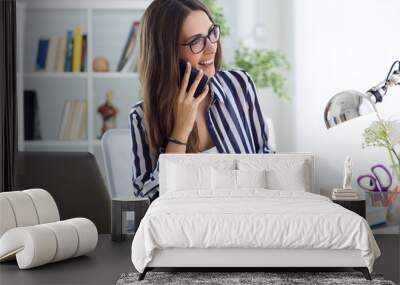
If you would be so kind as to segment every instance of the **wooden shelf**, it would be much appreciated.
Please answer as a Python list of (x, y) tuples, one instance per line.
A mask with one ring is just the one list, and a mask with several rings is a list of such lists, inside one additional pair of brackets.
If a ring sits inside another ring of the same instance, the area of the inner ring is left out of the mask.
[[(94, 78), (100, 78), (105, 79), (103, 78), (112, 79), (114, 78), (119, 79), (127, 79), (138, 78), (138, 73), (129, 72), (123, 73), (125, 72), (81, 72), (77, 73), (71, 72), (29, 72), (23, 74), (24, 78), (29, 79), (44, 79), (51, 78), (49, 79), (60, 78), (81, 78), (85, 79), (91, 76)], [(17, 76), (21, 77), (21, 74), (17, 72)]]
[(27, 72), (29, 73), (24, 73), (24, 78), (29, 79), (37, 79), (52, 78), (50, 79), (59, 78), (86, 78), (88, 77), (88, 73), (84, 72), (75, 73), (71, 72)]
[(125, 73), (121, 72), (94, 72), (90, 74), (94, 77), (92, 78), (138, 78), (138, 73), (129, 72)]
[(26, 148), (37, 148), (58, 147), (65, 147), (84, 146), (88, 146), (88, 141), (86, 140), (71, 140), (67, 141), (55, 140), (26, 140), (24, 141)]

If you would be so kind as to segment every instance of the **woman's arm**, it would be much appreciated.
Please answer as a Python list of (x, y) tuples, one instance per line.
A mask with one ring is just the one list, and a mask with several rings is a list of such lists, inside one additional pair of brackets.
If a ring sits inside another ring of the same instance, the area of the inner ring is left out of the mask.
[(145, 140), (145, 129), (144, 131), (143, 117), (139, 114), (143, 114), (141, 107), (138, 103), (130, 113), (130, 122), (132, 142), (133, 165), (132, 168), (132, 180), (134, 191), (134, 195), (137, 197), (147, 197), (152, 201), (159, 196), (159, 169), (158, 160), (155, 162), (151, 155), (149, 147)]

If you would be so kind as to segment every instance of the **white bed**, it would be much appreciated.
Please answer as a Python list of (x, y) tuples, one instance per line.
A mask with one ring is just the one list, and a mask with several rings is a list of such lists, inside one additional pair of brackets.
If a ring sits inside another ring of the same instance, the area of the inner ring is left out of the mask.
[[(367, 222), (356, 214), (332, 202), (327, 198), (313, 193), (313, 183), (314, 163), (312, 154), (162, 154), (160, 158), (160, 197), (151, 204), (137, 231), (132, 244), (132, 262), (143, 278), (147, 270), (157, 267), (304, 267), (351, 267), (361, 269), (367, 279), (372, 271), (374, 260), (381, 254)], [(230, 181), (234, 174), (234, 185)]]

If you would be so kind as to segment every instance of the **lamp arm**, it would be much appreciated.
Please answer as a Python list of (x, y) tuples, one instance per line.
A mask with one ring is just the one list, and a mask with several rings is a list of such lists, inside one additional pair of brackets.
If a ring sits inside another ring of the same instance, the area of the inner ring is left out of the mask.
[[(369, 89), (365, 94), (370, 95), (371, 99), (374, 99), (375, 103), (383, 102), (382, 101), (384, 96), (386, 95), (387, 91), (391, 86), (396, 85), (400, 85), (400, 61), (396, 60), (392, 65), (386, 78), (386, 79), (375, 86)], [(398, 70), (393, 71), (394, 68), (397, 63), (399, 65)]]
[[(400, 61), (398, 60), (396, 60), (392, 65), (387, 76), (385, 81), (389, 81), (389, 78), (395, 65), (398, 64), (399, 66), (398, 70), (397, 71), (399, 74), (400, 72)], [(396, 71), (395, 72), (396, 74)]]

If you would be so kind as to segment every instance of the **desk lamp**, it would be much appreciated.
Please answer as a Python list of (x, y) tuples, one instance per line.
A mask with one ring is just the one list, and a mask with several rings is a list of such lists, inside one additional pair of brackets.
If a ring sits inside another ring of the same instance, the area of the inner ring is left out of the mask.
[[(382, 102), (383, 98), (386, 94), (388, 89), (392, 86), (396, 85), (400, 85), (400, 61), (398, 60), (393, 63), (389, 72), (385, 80), (381, 82), (364, 93), (354, 90), (347, 90), (334, 95), (329, 101), (325, 108), (324, 117), (327, 130), (342, 123), (361, 116), (375, 112), (379, 120), (381, 120), (376, 108), (376, 104)], [(396, 64), (398, 65), (398, 69), (394, 70)]]

